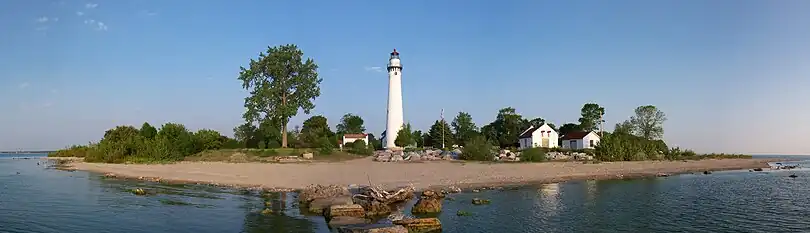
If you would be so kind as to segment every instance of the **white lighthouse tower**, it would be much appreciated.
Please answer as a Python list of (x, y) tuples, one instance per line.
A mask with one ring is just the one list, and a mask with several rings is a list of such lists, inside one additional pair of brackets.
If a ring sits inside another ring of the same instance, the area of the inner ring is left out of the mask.
[(386, 142), (385, 147), (390, 149), (396, 147), (395, 143), (398, 133), (402, 128), (404, 123), (402, 99), (401, 76), (402, 67), (400, 62), (399, 53), (394, 49), (390, 56), (389, 62), (387, 67), (389, 78), (388, 101), (387, 115), (386, 136)]

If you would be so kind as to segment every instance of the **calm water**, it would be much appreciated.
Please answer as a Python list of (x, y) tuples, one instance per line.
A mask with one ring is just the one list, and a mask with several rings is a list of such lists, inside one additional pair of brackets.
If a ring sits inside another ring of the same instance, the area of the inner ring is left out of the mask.
[[(810, 232), (810, 170), (755, 172), (739, 171), (717, 172), (711, 175), (683, 175), (675, 177), (608, 181), (578, 181), (499, 191), (495, 190), (452, 195), (454, 199), (445, 201), (445, 212), (439, 216), (447, 232)], [(275, 194), (269, 198), (248, 192), (195, 185), (161, 185), (153, 183), (105, 179), (94, 173), (61, 171), (45, 168), (39, 159), (21, 160), (0, 155), (0, 232), (329, 232), (322, 217), (302, 217), (295, 203), (293, 194)], [(138, 186), (159, 191), (155, 196), (135, 196), (128, 191)], [(489, 198), (492, 205), (472, 206), (469, 201), (475, 197)], [(276, 214), (263, 215), (259, 213), (268, 203)], [(470, 211), (474, 216), (455, 216), (458, 210)], [(788, 178), (795, 173), (799, 178)], [(801, 162), (809, 168), (810, 162)]]

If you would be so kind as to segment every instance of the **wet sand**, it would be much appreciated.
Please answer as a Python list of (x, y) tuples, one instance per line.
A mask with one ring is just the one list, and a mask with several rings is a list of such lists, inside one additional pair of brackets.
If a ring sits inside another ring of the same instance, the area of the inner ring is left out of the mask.
[(340, 162), (321, 162), (297, 164), (196, 162), (184, 162), (173, 164), (108, 164), (73, 161), (70, 165), (76, 169), (102, 173), (111, 173), (118, 177), (157, 177), (166, 181), (200, 183), (249, 187), (261, 187), (267, 189), (301, 189), (311, 184), (362, 185), (374, 184), (389, 188), (411, 185), (418, 189), (453, 186), (464, 187), (480, 187), (498, 185), (517, 185), (591, 179), (610, 179), (654, 176), (659, 173), (675, 174), (693, 172), (763, 168), (768, 168), (767, 162), (780, 161), (776, 159), (733, 159), (686, 161), (649, 161), (627, 162), (608, 162), (597, 164), (583, 164), (579, 162), (513, 163), (489, 163), (437, 161), (413, 163), (389, 163), (375, 162), (368, 158)]

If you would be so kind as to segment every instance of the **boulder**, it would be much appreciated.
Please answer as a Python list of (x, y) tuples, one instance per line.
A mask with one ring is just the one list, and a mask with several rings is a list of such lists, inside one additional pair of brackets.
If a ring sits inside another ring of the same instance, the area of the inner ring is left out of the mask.
[(314, 155), (314, 154), (310, 152), (311, 153), (304, 153), (300, 156), (304, 159), (313, 159)]
[(417, 202), (412, 209), (412, 213), (416, 214), (423, 213), (436, 213), (441, 212), (442, 208), (442, 203), (444, 196), (443, 194), (430, 190), (425, 190), (422, 194)]
[(405, 219), (394, 221), (393, 220), (393, 224), (398, 225), (404, 226), (410, 232), (441, 232), (442, 228), (440, 220), (437, 218), (417, 218), (415, 219)]
[(369, 220), (363, 218), (344, 216), (339, 216), (332, 218), (328, 223), (329, 228), (334, 228), (342, 226), (351, 225), (365, 224), (369, 223)]
[(490, 200), (477, 198), (473, 198), (472, 200), (472, 204), (476, 205), (480, 205), (489, 204), (490, 202)]
[(402, 226), (398, 225), (374, 224), (372, 225), (355, 225), (339, 227), (338, 229), (338, 233), (408, 233), (408, 229)]
[(328, 222), (333, 218), (343, 216), (361, 218), (365, 217), (365, 211), (361, 205), (355, 204), (349, 205), (334, 205), (329, 208), (324, 210), (324, 215)]
[(315, 199), (309, 203), (308, 210), (313, 213), (322, 214), (325, 209), (331, 206), (336, 205), (349, 205), (354, 204), (352, 198), (349, 196), (339, 196), (341, 197), (321, 198)]
[(351, 194), (348, 189), (348, 188), (336, 185), (331, 185), (327, 186), (321, 185), (311, 185), (306, 188), (302, 190), (298, 197), (300, 203), (308, 204), (316, 199), (324, 199), (336, 197), (346, 196), (350, 196)]
[(353, 201), (357, 204), (361, 205), (366, 211), (366, 216), (377, 216), (386, 215), (392, 212), (391, 204), (405, 202), (413, 198), (413, 187), (406, 187), (395, 190), (387, 191), (380, 189), (382, 188), (369, 187), (365, 187), (360, 190), (360, 194), (353, 195)]
[(391, 160), (391, 162), (395, 162), (404, 161), (404, 159), (402, 155), (398, 154), (394, 154), (395, 155), (391, 156), (390, 162)]
[(460, 193), (462, 191), (461, 188), (454, 186), (450, 186), (449, 188), (448, 186), (449, 193)]

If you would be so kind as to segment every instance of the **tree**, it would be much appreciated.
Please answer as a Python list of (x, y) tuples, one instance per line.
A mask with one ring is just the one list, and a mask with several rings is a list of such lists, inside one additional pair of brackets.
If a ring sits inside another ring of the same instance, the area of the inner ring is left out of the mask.
[(491, 161), (494, 159), (493, 152), (493, 145), (484, 137), (480, 135), (476, 135), (471, 138), (466, 142), (462, 152), (459, 156), (463, 160)]
[(233, 129), (234, 133), (234, 137), (243, 147), (248, 148), (257, 148), (258, 144), (258, 139), (257, 141), (256, 135), (258, 130), (255, 126), (250, 123), (245, 123), (238, 126)]
[(425, 142), (424, 138), (423, 133), (421, 130), (417, 130), (413, 132), (413, 136), (412, 137), (417, 145), (418, 148), (422, 148), (425, 146)]
[(144, 122), (139, 131), (140, 136), (141, 136), (147, 139), (152, 139), (156, 136), (157, 132), (157, 129), (149, 124), (148, 122)]
[(265, 120), (274, 120), (280, 123), (282, 136), (281, 147), (287, 148), (287, 125), (291, 117), (295, 116), (301, 108), (306, 115), (316, 106), (312, 101), (320, 95), (320, 84), (322, 79), (318, 77), (317, 64), (310, 58), (302, 60), (303, 52), (295, 45), (290, 44), (268, 48), (265, 54), (261, 52), (257, 60), (251, 59), (248, 68), (240, 67), (239, 80), (243, 82), (243, 88), (251, 92), (245, 99), (246, 112), (242, 115), (247, 122), (253, 123)]
[(561, 135), (565, 135), (572, 132), (579, 132), (583, 131), (580, 125), (572, 123), (566, 123), (559, 128), (559, 134)]
[(599, 130), (600, 123), (604, 122), (603, 117), (605, 113), (605, 109), (597, 104), (595, 103), (586, 103), (581, 110), (581, 118), (579, 118), (580, 128), (585, 131), (595, 131)]
[(453, 144), (453, 139), (454, 137), (450, 128), (450, 125), (446, 121), (440, 120), (436, 120), (430, 128), (428, 133), (430, 140), (431, 146), (439, 148), (444, 148)]
[(495, 121), (482, 128), (482, 133), (486, 136), (488, 140), (496, 142), (501, 147), (510, 147), (517, 146), (519, 134), (527, 128), (528, 121), (524, 120), (521, 115), (517, 114), (514, 108), (510, 107), (500, 109)]
[(265, 149), (276, 148), (280, 147), (281, 137), (281, 132), (278, 126), (278, 122), (270, 119), (266, 119), (261, 121), (255, 135), (254, 135), (262, 145), (260, 146)]
[(526, 126), (524, 127), (527, 128), (530, 126), (535, 127), (539, 127), (545, 124), (545, 120), (543, 118), (539, 118), (539, 117), (528, 121)]
[(222, 148), (223, 145), (222, 136), (219, 132), (213, 130), (207, 129), (201, 129), (193, 134), (193, 138), (195, 145), (195, 153), (201, 152), (207, 150), (214, 150)]
[(459, 112), (457, 116), (453, 120), (451, 125), (453, 129), (454, 139), (457, 144), (463, 146), (465, 141), (468, 141), (472, 136), (476, 135), (478, 130), (477, 127), (473, 121), (470, 114), (465, 112)]
[(636, 131), (637, 135), (645, 139), (649, 140), (653, 140), (662, 138), (664, 131), (663, 126), (663, 122), (667, 120), (666, 115), (661, 111), (652, 105), (648, 105), (644, 106), (640, 106), (635, 109), (635, 116), (631, 117), (630, 122), (633, 126)]
[(318, 147), (318, 143), (323, 144), (325, 143), (319, 141), (323, 138), (326, 138), (330, 143), (334, 140), (331, 139), (336, 135), (330, 130), (326, 117), (319, 115), (315, 115), (304, 121), (301, 131), (299, 139), (308, 147)]
[(157, 134), (156, 138), (163, 140), (165, 140), (172, 149), (178, 152), (182, 155), (185, 156), (193, 154), (194, 150), (194, 144), (191, 131), (190, 133), (185, 126), (181, 124), (173, 123), (165, 123), (160, 129)]
[(413, 134), (412, 132), (410, 123), (407, 124), (403, 125), (402, 129), (399, 130), (397, 134), (396, 133), (397, 137), (395, 140), (395, 145), (399, 147), (404, 147), (412, 145), (415, 143), (415, 139), (413, 138)]
[(364, 124), (364, 120), (359, 116), (349, 113), (344, 115), (341, 119), (341, 123), (336, 126), (337, 133), (342, 134), (357, 134), (364, 133), (366, 129), (365, 130)]
[(376, 138), (374, 134), (370, 133), (368, 135), (369, 140), (368, 145), (372, 150), (382, 149), (382, 142)]
[(614, 128), (613, 133), (614, 134), (622, 134), (631, 135), (635, 132), (634, 125), (628, 120), (623, 121), (625, 122), (617, 123)]

